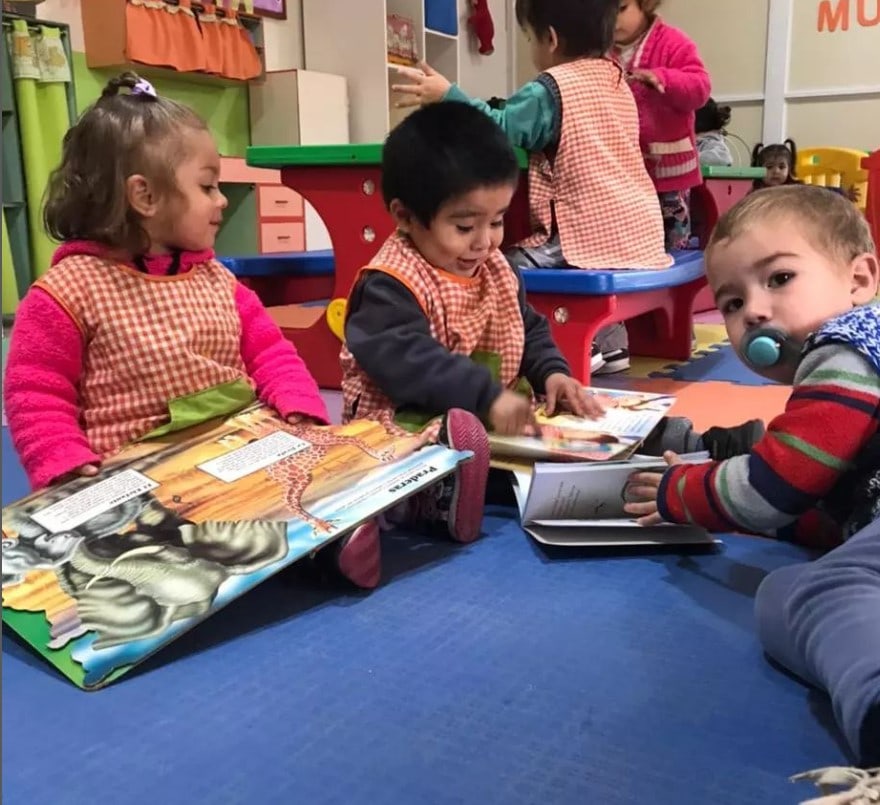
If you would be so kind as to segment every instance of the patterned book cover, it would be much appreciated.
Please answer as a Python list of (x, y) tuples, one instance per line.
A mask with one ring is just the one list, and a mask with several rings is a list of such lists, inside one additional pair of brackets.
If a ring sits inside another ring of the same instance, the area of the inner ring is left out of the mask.
[(363, 421), (328, 427), (288, 424), (259, 404), (220, 421), (127, 448), (110, 461), (97, 478), (80, 478), (35, 493), (2, 509), (2, 621), (78, 686), (89, 689), (106, 685), (255, 585), (454, 470), (471, 455), (424, 443), (421, 437), (392, 435), (379, 423)]

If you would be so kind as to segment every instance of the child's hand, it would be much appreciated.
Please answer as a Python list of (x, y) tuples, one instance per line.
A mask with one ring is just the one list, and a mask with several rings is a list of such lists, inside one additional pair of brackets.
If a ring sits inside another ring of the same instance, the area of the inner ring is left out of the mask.
[(860, 198), (860, 193), (859, 189), (854, 185), (844, 190), (844, 196), (854, 203), (858, 203)]
[(529, 435), (535, 435), (538, 431), (531, 402), (528, 398), (509, 390), (504, 390), (496, 399), (490, 408), (488, 418), (492, 429), (500, 435), (510, 436)]
[(559, 410), (567, 410), (578, 416), (595, 419), (604, 415), (604, 410), (597, 400), (586, 391), (581, 383), (569, 376), (560, 372), (549, 375), (545, 381), (545, 410), (548, 416), (552, 416)]
[(313, 426), (319, 426), (321, 423), (309, 416), (304, 414), (294, 413), (288, 415), (286, 418), (287, 423), (292, 425)]
[[(664, 472), (640, 472), (636, 471), (629, 477), (627, 489), (627, 493), (638, 500), (627, 502), (624, 507), (624, 512), (638, 517), (638, 523), (642, 526), (655, 526), (664, 522), (658, 511), (657, 502), (657, 495)], [(668, 466), (683, 463), (678, 455), (671, 451), (667, 451), (663, 456)]]
[(49, 482), (52, 485), (60, 485), (68, 482), (77, 477), (95, 477), (99, 472), (99, 465), (91, 463), (75, 468)]
[(637, 69), (630, 72), (627, 77), (629, 81), (636, 81), (644, 84), (663, 94), (665, 93), (665, 86), (651, 70)]
[(394, 106), (401, 108), (426, 105), (442, 101), (452, 84), (444, 77), (424, 62), (420, 62), (418, 68), (399, 66), (395, 70), (412, 81), (408, 84), (395, 84), (391, 86), (392, 91), (409, 97), (404, 98), (398, 101)]

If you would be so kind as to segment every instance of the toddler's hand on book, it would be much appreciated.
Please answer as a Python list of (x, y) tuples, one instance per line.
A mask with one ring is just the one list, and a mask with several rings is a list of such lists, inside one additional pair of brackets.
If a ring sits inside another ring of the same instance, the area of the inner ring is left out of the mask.
[(99, 471), (99, 465), (90, 463), (76, 468), (56, 478), (50, 482), (53, 485), (66, 483), (76, 477), (93, 477), (97, 475)]
[[(664, 473), (658, 472), (638, 471), (629, 476), (626, 489), (626, 495), (634, 499), (625, 503), (624, 509), (626, 513), (637, 517), (640, 526), (655, 526), (664, 522), (658, 511), (657, 496)], [(668, 466), (683, 463), (678, 455), (671, 451), (667, 451), (663, 457)]]
[(504, 390), (495, 400), (490, 408), (488, 418), (492, 429), (500, 435), (507, 436), (534, 435), (538, 432), (531, 403), (528, 398), (509, 390)]
[(560, 373), (552, 373), (545, 381), (545, 410), (548, 416), (552, 416), (560, 410), (567, 410), (579, 417), (587, 417), (593, 419), (601, 417), (604, 413), (604, 409), (598, 401), (585, 390), (582, 384), (570, 376)]
[(295, 413), (293, 414), (289, 414), (286, 418), (287, 423), (292, 425), (311, 426), (319, 426), (321, 423), (307, 415)]
[(402, 108), (426, 105), (442, 101), (451, 87), (449, 80), (425, 63), (420, 61), (418, 68), (399, 66), (395, 71), (411, 80), (409, 84), (394, 84), (391, 88), (392, 92), (404, 95), (404, 98), (396, 102), (395, 107)]

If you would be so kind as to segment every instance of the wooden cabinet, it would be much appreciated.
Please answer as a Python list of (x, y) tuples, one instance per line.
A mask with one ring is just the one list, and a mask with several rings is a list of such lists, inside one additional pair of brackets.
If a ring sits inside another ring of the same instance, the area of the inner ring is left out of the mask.
[[(342, 76), (308, 70), (287, 70), (268, 73), (259, 81), (249, 85), (250, 132), (252, 145), (311, 145), (344, 144), (350, 142), (348, 81)], [(301, 250), (320, 250), (332, 247), (327, 229), (314, 209), (292, 191), (266, 186), (261, 188), (259, 196), (261, 252)], [(279, 236), (280, 228), (266, 223), (281, 218), (292, 221), (302, 218), (303, 224), (299, 241), (294, 227)], [(300, 241), (302, 246), (289, 246)]]
[(249, 167), (243, 158), (223, 157), (221, 161), (220, 185), (229, 202), (215, 248), (218, 254), (226, 256), (240, 256), (306, 250), (306, 222), (305, 207), (302, 197), (282, 184), (279, 171)]

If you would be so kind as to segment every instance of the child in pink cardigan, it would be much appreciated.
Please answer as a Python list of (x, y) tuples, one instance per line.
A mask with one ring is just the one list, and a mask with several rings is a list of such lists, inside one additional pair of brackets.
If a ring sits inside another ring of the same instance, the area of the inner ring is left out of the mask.
[(655, 13), (662, 0), (621, 0), (615, 33), (615, 56), (630, 81), (639, 111), (641, 144), (647, 167), (657, 190), (663, 214), (667, 250), (687, 248), (690, 240), (689, 189), (703, 183), (694, 132), (695, 112), (709, 100), (711, 89), (710, 79), (693, 41), (682, 31), (667, 24)]
[[(52, 267), (35, 283), (19, 306), (12, 335), (4, 387), (5, 405), (11, 437), (33, 487), (38, 488), (75, 476), (96, 476), (104, 459), (131, 443), (239, 410), (258, 398), (292, 423), (328, 424), (328, 415), (316, 384), (292, 345), (284, 339), (256, 296), (216, 260), (212, 249), (227, 201), (218, 188), (220, 156), (203, 120), (188, 108), (157, 95), (149, 83), (130, 72), (110, 81), (97, 101), (64, 137), (62, 162), (50, 179), (43, 219), (50, 235), (64, 242), (54, 256)], [(375, 525), (337, 542), (339, 565), (356, 584), (369, 577), (373, 568), (353, 567), (348, 554), (360, 557)]]

